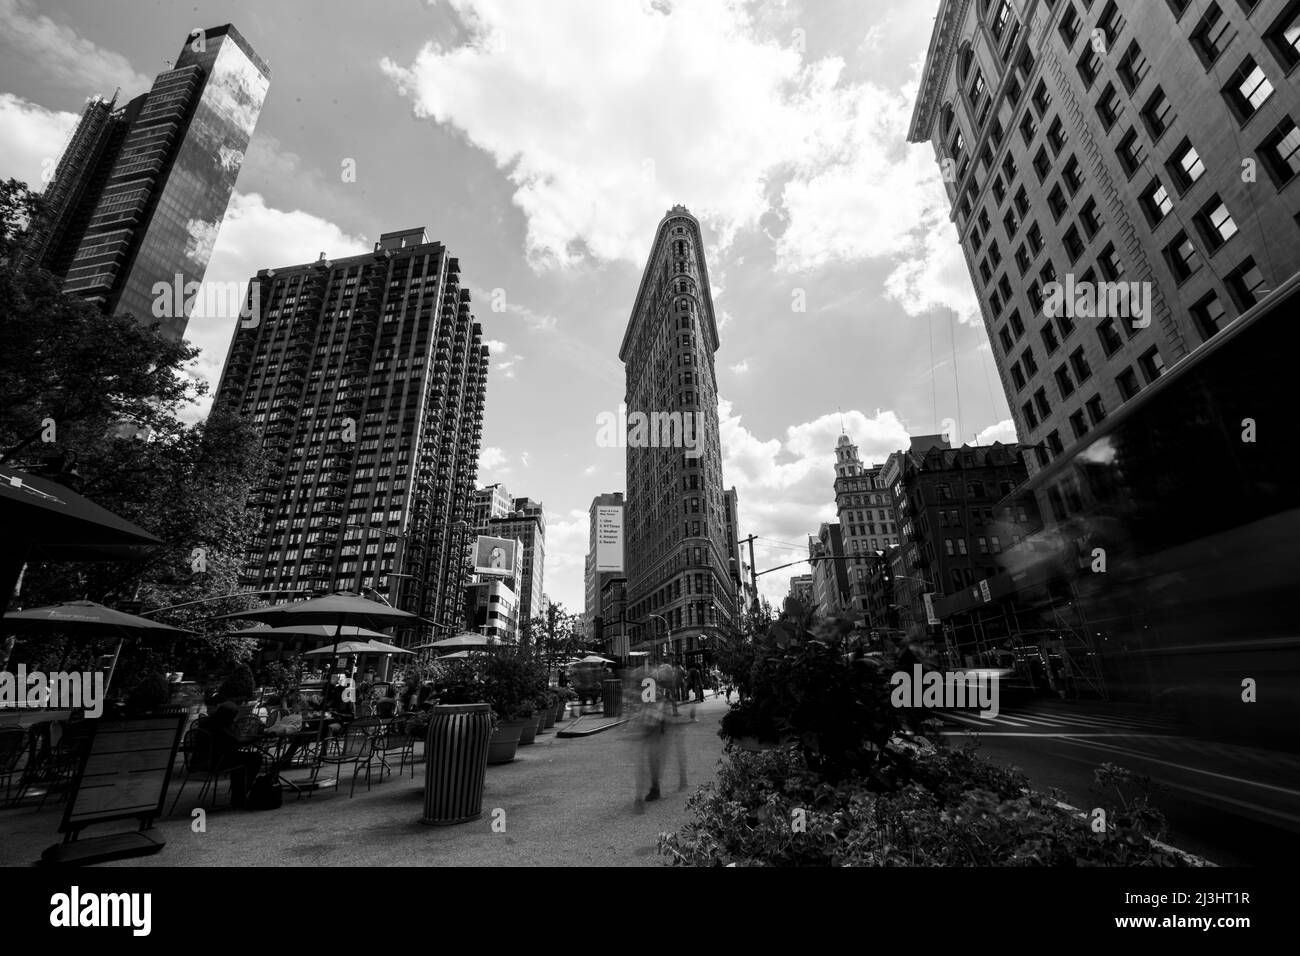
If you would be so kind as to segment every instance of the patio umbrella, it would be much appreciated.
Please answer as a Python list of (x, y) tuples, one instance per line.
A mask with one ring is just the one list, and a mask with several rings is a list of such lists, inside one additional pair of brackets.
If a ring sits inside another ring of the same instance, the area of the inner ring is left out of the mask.
[(578, 663), (615, 663), (611, 660), (594, 654), (581, 659)]
[(190, 634), (194, 632), (120, 611), (89, 601), (74, 601), (57, 605), (6, 613), (0, 620), (0, 630), (22, 633), (53, 632), (70, 632), (76, 634), (94, 632), (117, 633), (119, 640), (107, 683), (111, 684), (123, 639), (127, 636), (143, 636), (167, 634)]
[(4, 545), (0, 549), (0, 609), (7, 607), (24, 564), (29, 561), (101, 561), (139, 558), (163, 544), (160, 540), (137, 526), (60, 484), (5, 466), (0, 466), (0, 525), (4, 530)]
[[(277, 627), (263, 626), (228, 632), (233, 636), (243, 636), (271, 640), (290, 640), (300, 637), (310, 637), (328, 639), (335, 637), (336, 628), (322, 624), (296, 624)], [(386, 639), (391, 636), (381, 632), (355, 626), (345, 626), (338, 630), (340, 637), (362, 641), (374, 639)]]
[(397, 654), (412, 654), (412, 651), (379, 641), (344, 641), (329, 648), (324, 647), (305, 652), (304, 655), (322, 655), (331, 653), (348, 655), (370, 653)]
[(331, 625), (335, 649), (343, 636), (343, 628), (347, 626), (375, 629), (421, 620), (417, 615), (365, 598), (354, 592), (341, 591), (327, 596), (219, 616), (219, 619), (244, 619), (270, 623), (273, 627), (305, 625)]
[(458, 635), (418, 646), (416, 650), (429, 649), (435, 649), (448, 650), (497, 646), (497, 639), (473, 632), (463, 632)]

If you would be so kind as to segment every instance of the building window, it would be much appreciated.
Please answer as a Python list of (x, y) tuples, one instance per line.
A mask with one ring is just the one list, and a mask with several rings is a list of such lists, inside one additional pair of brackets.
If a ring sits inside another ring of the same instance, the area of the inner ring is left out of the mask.
[(1062, 175), (1063, 180), (1067, 188), (1072, 196), (1078, 193), (1084, 182), (1080, 164), (1076, 156), (1072, 156), (1065, 166)]
[(1217, 294), (1212, 291), (1192, 306), (1191, 313), (1197, 329), (1203, 340), (1207, 341), (1222, 328), (1226, 314)]
[(1057, 386), (1063, 400), (1068, 398), (1075, 390), (1075, 386), (1070, 376), (1068, 366), (1062, 365), (1055, 371), (1054, 375)]
[(1058, 456), (1063, 453), (1064, 447), (1058, 431), (1053, 430), (1046, 438), (1047, 446), (1053, 456)]
[(1101, 124), (1105, 127), (1107, 132), (1118, 122), (1120, 117), (1124, 115), (1124, 103), (1115, 87), (1115, 83), (1107, 83), (1097, 103), (1097, 116), (1101, 118)]
[(1085, 88), (1090, 90), (1101, 70), (1103, 61), (1099, 52), (1093, 44), (1089, 43), (1084, 46), (1077, 63), (1077, 69)]
[(1236, 34), (1229, 19), (1223, 13), (1217, 2), (1212, 2), (1193, 31), (1191, 38), (1193, 47), (1208, 71), (1224, 52)]
[(1139, 358), (1139, 366), (1148, 384), (1152, 383), (1164, 373), (1165, 365), (1156, 347), (1152, 347)]
[(1027, 240), (1032, 253), (1035, 257), (1043, 250), (1044, 242), (1040, 228), (1035, 221), (1030, 227), (1027, 233)]
[(1025, 369), (1028, 376), (1032, 377), (1038, 373), (1038, 367), (1031, 346), (1027, 346), (1021, 359), (1021, 363)]
[(1025, 402), (1022, 407), (1022, 413), (1028, 428), (1031, 432), (1038, 427), (1039, 422), (1036, 414), (1034, 410), (1032, 402)]
[(1172, 106), (1162, 87), (1158, 86), (1143, 108), (1142, 117), (1153, 142), (1157, 142), (1173, 123), (1174, 117)]
[(1071, 353), (1070, 360), (1076, 379), (1080, 385), (1085, 382), (1091, 377), (1092, 372), (1082, 347), (1078, 347), (1075, 351)]
[(1081, 237), (1077, 226), (1071, 226), (1067, 231), (1063, 238), (1064, 244), (1072, 265), (1080, 258), (1085, 250), (1085, 244)]
[(1233, 112), (1242, 124), (1251, 118), (1273, 94), (1274, 88), (1262, 68), (1258, 66), (1253, 57), (1248, 56), (1221, 92)]
[(1036, 135), (1037, 130), (1033, 115), (1032, 113), (1026, 112), (1019, 127), (1025, 146), (1029, 147), (1032, 143)]
[(1095, 199), (1090, 197), (1081, 209), (1079, 216), (1080, 221), (1084, 228), (1085, 233), (1090, 240), (1095, 237), (1101, 227), (1101, 223), (1098, 213), (1098, 209)]
[(1225, 281), (1234, 302), (1240, 312), (1245, 312), (1259, 302), (1262, 297), (1269, 291), (1264, 288), (1265, 282), (1263, 275), (1257, 266), (1253, 257), (1249, 257), (1229, 274)]
[(1205, 168), (1199, 154), (1188, 139), (1184, 139), (1175, 150), (1166, 166), (1172, 178), (1180, 192), (1185, 192), (1204, 175)]
[(1199, 254), (1186, 231), (1180, 231), (1170, 244), (1164, 248), (1164, 256), (1177, 281), (1181, 283), (1193, 274), (1199, 267)]
[(1082, 24), (1077, 11), (1073, 3), (1068, 3), (1059, 25), (1059, 32), (1067, 50), (1072, 48), (1082, 29)]
[(1045, 420), (1051, 416), (1051, 406), (1044, 388), (1039, 388), (1034, 394), (1034, 399), (1036, 408), (1041, 418)]
[(1099, 256), (1098, 263), (1102, 275), (1109, 281), (1117, 281), (1122, 278), (1125, 272), (1124, 264), (1113, 243), (1109, 243)]
[(1165, 187), (1158, 178), (1154, 178), (1148, 186), (1139, 197), (1139, 203), (1150, 225), (1153, 229), (1157, 226), (1172, 212), (1173, 204)]
[(1198, 212), (1194, 220), (1208, 249), (1213, 253), (1220, 248), (1237, 233), (1238, 229), (1228, 209), (1219, 196), (1215, 194)]
[(1129, 45), (1117, 68), (1117, 72), (1128, 93), (1132, 95), (1143, 79), (1149, 71), (1149, 64), (1138, 43), (1135, 39)]
[(1106, 412), (1103, 401), (1100, 395), (1095, 395), (1085, 404), (1091, 423), (1096, 426), (1106, 419)]
[(1069, 420), (1073, 434), (1076, 440), (1084, 437), (1089, 431), (1084, 412), (1080, 410), (1074, 413), (1070, 416)]
[(1259, 152), (1264, 159), (1266, 168), (1279, 189), (1300, 173), (1300, 127), (1288, 116), (1275, 129), (1260, 147)]
[(1043, 340), (1046, 352), (1049, 355), (1053, 354), (1059, 347), (1059, 342), (1054, 327), (1049, 323), (1043, 327), (1040, 334)]
[(1053, 187), (1048, 197), (1049, 208), (1055, 220), (1058, 224), (1068, 209), (1068, 202), (1059, 184)]
[(1130, 128), (1121, 140), (1116, 150), (1118, 158), (1127, 175), (1131, 179), (1144, 162), (1145, 158), (1145, 145), (1141, 140), (1135, 128)]
[(1107, 317), (1098, 327), (1098, 334), (1104, 353), (1108, 358), (1114, 355), (1122, 345), (1122, 340), (1119, 335), (1113, 319)]
[(1017, 392), (1021, 391), (1027, 383), (1025, 376), (1018, 362), (1015, 362), (1010, 368), (1010, 372), (1013, 383)]
[(1141, 387), (1137, 378), (1136, 374), (1131, 367), (1125, 369), (1120, 375), (1116, 377), (1116, 384), (1124, 401), (1129, 401), (1139, 393)]
[(1047, 88), (1045, 80), (1040, 80), (1036, 87), (1032, 100), (1033, 105), (1040, 118), (1044, 116), (1051, 104), (1051, 97)]
[(1059, 155), (1068, 141), (1061, 118), (1057, 117), (1053, 121), (1050, 126), (1047, 135), (1047, 141), (1054, 154)]
[(1300, 63), (1300, 0), (1291, 0), (1265, 33), (1265, 40), (1279, 62), (1288, 73)]

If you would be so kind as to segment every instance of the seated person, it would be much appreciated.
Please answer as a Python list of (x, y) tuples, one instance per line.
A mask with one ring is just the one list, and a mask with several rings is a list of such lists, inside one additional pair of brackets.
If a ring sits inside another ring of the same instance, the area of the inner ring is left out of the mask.
[(396, 716), (398, 706), (397, 693), (395, 685), (390, 684), (384, 697), (380, 699), (376, 705), (376, 713), (378, 717), (385, 718)]
[(236, 726), (239, 709), (233, 702), (225, 701), (197, 725), (196, 751), (192, 760), (193, 769), (217, 772), (229, 770), (231, 774), (232, 806), (243, 807), (252, 781), (261, 767), (261, 756), (258, 752), (242, 749)]

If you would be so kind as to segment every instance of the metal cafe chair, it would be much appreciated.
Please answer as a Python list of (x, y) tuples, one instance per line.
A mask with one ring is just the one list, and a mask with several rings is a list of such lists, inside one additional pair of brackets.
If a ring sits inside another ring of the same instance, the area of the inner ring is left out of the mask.
[(402, 775), (408, 757), (412, 766), (412, 776), (414, 776), (414, 738), (407, 730), (407, 718), (395, 717), (385, 723), (376, 737), (374, 746), (381, 764), (381, 780), (384, 773), (392, 775), (391, 759), (399, 759), (398, 777)]
[(374, 757), (373, 743), (377, 727), (372, 719), (363, 718), (352, 722), (339, 737), (323, 737), (321, 751), (312, 778), (313, 787), (317, 783), (319, 772), (325, 766), (334, 767), (340, 775), (344, 767), (352, 767), (352, 779), (349, 797), (354, 795), (357, 777), (364, 765), (369, 791), (371, 782), (371, 764)]
[(222, 777), (229, 777), (236, 768), (232, 766), (213, 766), (213, 756), (210, 733), (201, 726), (191, 726), (184, 736), (181, 749), (183, 757), (183, 773), (181, 785), (176, 794), (169, 816), (174, 812), (187, 784), (193, 776), (199, 776), (203, 781), (198, 800), (201, 807), (206, 792), (211, 788), (213, 809), (216, 805), (217, 785)]
[(15, 727), (0, 730), (0, 807), (15, 805), (21, 801), (26, 789), (28, 776), (31, 769), (28, 764), (30, 741), (29, 731), (25, 728)]

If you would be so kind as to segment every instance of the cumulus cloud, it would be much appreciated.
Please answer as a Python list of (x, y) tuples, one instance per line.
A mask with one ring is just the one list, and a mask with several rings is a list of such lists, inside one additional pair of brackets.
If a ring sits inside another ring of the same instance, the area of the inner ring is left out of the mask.
[(507, 456), (503, 449), (493, 446), (488, 446), (481, 449), (478, 466), (479, 478), (479, 484), (482, 485), (486, 474), (500, 475), (504, 474), (510, 470), (507, 460)]
[[(35, 3), (30, 0), (0, 0), (0, 49), (5, 50), (6, 58), (25, 62), (48, 78), (86, 94), (110, 95), (114, 89), (121, 88), (123, 95), (128, 98), (146, 90), (151, 84), (151, 79), (135, 71), (128, 60), (118, 53), (101, 48), (72, 29), (37, 11)], [(176, 51), (180, 51), (182, 38), (177, 38)]]
[(560, 0), (545, 4), (520, 4), (497, 0), (449, 0), (467, 29), (468, 40), (451, 49), (430, 41), (405, 65), (385, 58), (380, 66), (420, 116), (454, 127), (493, 158), (515, 187), (514, 200), (526, 217), (526, 254), (536, 269), (570, 266), (588, 257), (641, 263), (658, 218), (673, 203), (683, 202), (710, 227), (711, 240), (725, 249), (741, 230), (765, 231), (775, 244), (778, 269), (796, 272), (870, 258), (907, 259), (890, 293), (910, 304), (919, 298), (936, 274), (927, 237), (946, 202), (930, 152), (905, 142), (916, 87), (895, 90), (848, 78), (843, 60), (832, 57), (807, 62), (788, 42), (788, 34), (766, 28), (749, 5), (701, 0), (664, 4), (611, 3), (606, 0)]
[(729, 366), (730, 370), (737, 375), (741, 375), (747, 373), (750, 369), (748, 358), (738, 363)]
[[(806, 539), (824, 522), (836, 520), (833, 486), (836, 444), (843, 428), (858, 446), (865, 465), (882, 463), (887, 455), (909, 445), (908, 432), (894, 411), (877, 411), (871, 416), (857, 410), (825, 414), (812, 421), (788, 427), (782, 437), (763, 438), (752, 432), (735, 412), (732, 403), (722, 398), (719, 403), (724, 485), (737, 487), (741, 537), (751, 533), (764, 538), (754, 544), (758, 570), (772, 568), (807, 556)], [(807, 567), (797, 567), (758, 578), (763, 594), (776, 604), (785, 594), (791, 574), (806, 573)]]
[(994, 442), (1000, 442), (1004, 444), (1015, 444), (1018, 440), (1014, 422), (1010, 419), (1005, 419), (979, 432), (977, 438), (977, 445), (988, 445)]
[(0, 176), (22, 180), (34, 191), (42, 192), (53, 174), (66, 142), (78, 120), (77, 114), (61, 111), (52, 111), (9, 93), (0, 93), (0, 142), (4, 143), (3, 158), (0, 158)]

